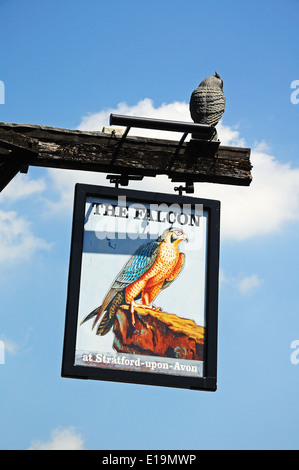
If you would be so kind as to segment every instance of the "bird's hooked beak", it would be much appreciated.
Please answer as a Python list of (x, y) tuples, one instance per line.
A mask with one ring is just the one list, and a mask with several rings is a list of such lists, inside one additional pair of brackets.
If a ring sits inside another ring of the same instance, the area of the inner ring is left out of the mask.
[(177, 239), (180, 241), (186, 241), (188, 244), (189, 240), (186, 234), (184, 233), (182, 233)]

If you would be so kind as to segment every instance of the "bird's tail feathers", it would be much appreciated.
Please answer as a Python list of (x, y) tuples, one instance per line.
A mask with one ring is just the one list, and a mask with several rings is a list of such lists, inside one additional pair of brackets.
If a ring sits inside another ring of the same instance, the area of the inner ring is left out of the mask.
[[(103, 317), (97, 330), (97, 335), (103, 335), (107, 334), (110, 328), (110, 323), (108, 323), (109, 317), (109, 312), (110, 314), (109, 308), (104, 310), (102, 305), (101, 305), (85, 317), (80, 324), (81, 325), (95, 317), (92, 327), (92, 329), (94, 329), (99, 319), (103, 313), (104, 312), (105, 313)], [(108, 326), (109, 324), (109, 328), (108, 330)]]
[(110, 311), (108, 310), (103, 317), (97, 330), (96, 334), (100, 336), (105, 336), (110, 330), (115, 320), (114, 316), (111, 317), (110, 315)]
[(82, 325), (86, 322), (94, 318), (92, 329), (94, 329), (100, 318), (103, 314), (103, 316), (97, 329), (96, 334), (102, 336), (106, 335), (110, 330), (115, 320), (115, 315), (118, 308), (122, 303), (125, 303), (125, 298), (124, 291), (115, 291), (107, 295), (102, 305), (95, 309), (90, 313), (81, 321), (80, 325)]
[[(124, 303), (125, 303), (125, 295), (124, 290), (116, 293), (112, 300), (110, 302), (106, 307), (105, 309), (105, 313), (97, 329), (97, 335), (103, 336), (107, 334), (109, 332), (115, 321), (115, 319), (116, 313), (119, 307)], [(99, 316), (100, 315), (98, 315), (94, 324), (94, 326), (96, 322)]]
[(90, 313), (81, 321), (80, 326), (84, 324), (86, 322), (90, 320), (94, 317), (97, 316), (101, 308), (101, 306), (95, 309)]
[(109, 305), (113, 300), (117, 293), (118, 292), (114, 289), (110, 289), (110, 290), (106, 296), (101, 306), (94, 310), (95, 314), (95, 315), (89, 314), (93, 316), (89, 317), (91, 318), (96, 315), (96, 317), (93, 324), (92, 329), (93, 329), (103, 313), (107, 310), (109, 310)]

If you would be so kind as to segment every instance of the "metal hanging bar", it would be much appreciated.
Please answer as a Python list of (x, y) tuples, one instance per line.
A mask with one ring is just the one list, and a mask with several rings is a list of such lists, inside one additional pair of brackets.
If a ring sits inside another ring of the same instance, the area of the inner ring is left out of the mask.
[(129, 127), (142, 128), (149, 129), (166, 131), (181, 132), (185, 134), (193, 133), (201, 136), (201, 138), (207, 140), (211, 140), (215, 133), (215, 127), (203, 124), (199, 124), (186, 122), (164, 120), (158, 119), (146, 118), (130, 116), (111, 114), (110, 117), (110, 125), (117, 125)]

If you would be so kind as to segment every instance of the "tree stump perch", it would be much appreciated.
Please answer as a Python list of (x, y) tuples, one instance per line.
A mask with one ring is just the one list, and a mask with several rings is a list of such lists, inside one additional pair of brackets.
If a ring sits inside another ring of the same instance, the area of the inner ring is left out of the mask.
[(181, 318), (176, 315), (163, 312), (154, 311), (143, 307), (137, 308), (134, 315), (135, 319), (135, 325), (132, 324), (130, 311), (128, 306), (124, 305), (117, 310), (116, 319), (113, 329), (115, 337), (113, 348), (118, 352), (131, 354), (148, 355), (181, 359), (202, 361), (204, 353), (204, 343), (205, 331), (204, 327), (196, 325), (194, 321), (189, 319)]

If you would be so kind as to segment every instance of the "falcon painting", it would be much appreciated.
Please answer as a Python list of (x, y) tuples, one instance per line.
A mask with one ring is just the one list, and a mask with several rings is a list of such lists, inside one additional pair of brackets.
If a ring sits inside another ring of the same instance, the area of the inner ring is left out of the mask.
[[(179, 242), (189, 240), (184, 232), (180, 229), (172, 227), (166, 230), (157, 240), (141, 246), (137, 250), (131, 257), (117, 276), (105, 297), (101, 305), (90, 313), (81, 323), (81, 325), (87, 321), (94, 318), (92, 329), (97, 326), (96, 334), (102, 336), (106, 335), (110, 330), (114, 323), (117, 310), (121, 305), (126, 304), (130, 305), (130, 310), (132, 317), (132, 322), (134, 325), (134, 312), (137, 307), (145, 307), (154, 310), (160, 310), (153, 306), (153, 302), (159, 293), (170, 285), (177, 277), (184, 267), (185, 259), (185, 254), (179, 251)], [(135, 301), (141, 299), (141, 304)]]

